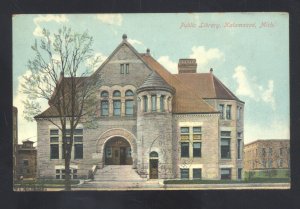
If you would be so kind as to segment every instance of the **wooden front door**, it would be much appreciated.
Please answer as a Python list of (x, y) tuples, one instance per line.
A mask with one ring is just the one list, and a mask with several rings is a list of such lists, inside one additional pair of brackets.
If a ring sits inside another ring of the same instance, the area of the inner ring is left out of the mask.
[(150, 159), (150, 179), (158, 179), (158, 159)]
[(105, 164), (108, 165), (132, 165), (131, 148), (129, 143), (123, 138), (119, 137), (116, 137), (111, 139), (106, 143), (105, 148)]

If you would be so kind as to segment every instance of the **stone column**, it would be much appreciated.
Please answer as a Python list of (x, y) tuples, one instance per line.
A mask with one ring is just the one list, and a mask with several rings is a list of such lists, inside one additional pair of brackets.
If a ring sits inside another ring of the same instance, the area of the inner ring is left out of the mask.
[(148, 101), (148, 108), (146, 112), (151, 112), (152, 104), (151, 106), (152, 102), (151, 99), (151, 95), (147, 95)]
[(123, 99), (121, 99), (121, 116), (125, 116), (125, 100)]
[(156, 99), (156, 107), (157, 105), (156, 109), (157, 107), (157, 112), (161, 112), (160, 101), (160, 99), (161, 95), (159, 94), (157, 94)]
[(166, 95), (164, 98), (164, 108), (165, 112), (169, 112), (168, 107), (168, 98)]

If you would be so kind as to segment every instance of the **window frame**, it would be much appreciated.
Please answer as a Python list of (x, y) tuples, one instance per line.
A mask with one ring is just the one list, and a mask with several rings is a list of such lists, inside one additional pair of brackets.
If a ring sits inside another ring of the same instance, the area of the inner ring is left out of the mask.
[(157, 96), (155, 95), (151, 95), (151, 110), (152, 112), (156, 112), (157, 110)]
[[(220, 172), (221, 178), (221, 180), (231, 180), (232, 178), (232, 168), (221, 168)], [(222, 171), (229, 171), (229, 173), (227, 174), (223, 174), (222, 175)], [(225, 177), (224, 179), (224, 175), (225, 175)], [(226, 175), (228, 176), (227, 178)]]
[[(231, 159), (231, 131), (221, 131), (221, 132), (220, 136), (221, 134), (220, 149), (221, 159)], [(229, 142), (227, 144), (229, 145), (222, 145), (222, 141), (223, 142), (225, 141)]]
[(232, 105), (226, 105), (226, 120), (231, 120), (232, 118)]
[[(109, 114), (109, 101), (107, 100), (102, 100), (101, 103), (101, 116), (108, 116)], [(105, 108), (102, 107), (104, 106), (103, 103), (107, 103), (107, 107)], [(108, 113), (105, 112), (106, 110), (107, 112)], [(105, 113), (107, 114), (104, 114)]]
[[(129, 99), (125, 100), (125, 114), (126, 116), (130, 116), (134, 115), (134, 101), (132, 99)], [(131, 102), (132, 106), (131, 104), (131, 107), (128, 107), (128, 102)], [(128, 113), (128, 110), (130, 110), (132, 111)]]
[[(180, 168), (180, 179), (189, 179), (189, 169), (187, 168)], [(185, 174), (186, 175), (187, 173), (187, 177), (183, 177), (184, 175), (182, 174)]]
[[(193, 157), (197, 158), (201, 158), (202, 156), (201, 147), (202, 149), (202, 143), (200, 142), (193, 142), (193, 153)], [(194, 144), (195, 146), (195, 144), (199, 144), (201, 146), (199, 148), (195, 148)], [(197, 155), (194, 154), (197, 153)], [(198, 153), (197, 151), (198, 149)]]
[[(202, 168), (193, 168), (193, 179), (202, 179)], [(200, 173), (199, 177), (196, 178), (195, 175), (195, 171), (201, 171), (198, 173)]]
[(189, 158), (190, 157), (189, 150), (189, 142), (181, 142), (181, 156), (180, 154), (181, 158)]
[[(121, 100), (113, 100), (113, 116), (121, 116)], [(114, 106), (118, 103), (119, 103), (119, 107)], [(116, 110), (119, 110), (119, 113), (117, 114), (116, 115)]]

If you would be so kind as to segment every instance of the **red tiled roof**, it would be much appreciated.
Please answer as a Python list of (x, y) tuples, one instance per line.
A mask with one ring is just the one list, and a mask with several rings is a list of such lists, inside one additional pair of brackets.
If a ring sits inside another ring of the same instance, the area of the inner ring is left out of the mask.
[(168, 84), (175, 88), (176, 92), (176, 93), (173, 100), (173, 112), (176, 113), (217, 113), (217, 111), (211, 106), (202, 99), (200, 94), (196, 91), (193, 91), (190, 89), (182, 82), (178, 79), (153, 58), (149, 55), (141, 54), (143, 60), (147, 63), (149, 67), (162, 77)]

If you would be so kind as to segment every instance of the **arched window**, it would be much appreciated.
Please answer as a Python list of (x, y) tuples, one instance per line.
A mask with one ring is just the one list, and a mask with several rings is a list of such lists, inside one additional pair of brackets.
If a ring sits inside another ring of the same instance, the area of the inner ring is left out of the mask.
[(125, 96), (134, 96), (133, 92), (130, 90), (128, 90), (125, 92)]
[(154, 151), (153, 150), (150, 154), (150, 158), (158, 158), (158, 153)]
[(113, 92), (113, 96), (116, 97), (120, 97), (121, 95), (120, 91), (116, 90)]
[(107, 91), (102, 91), (101, 93), (101, 97), (108, 97), (108, 95), (109, 95)]

